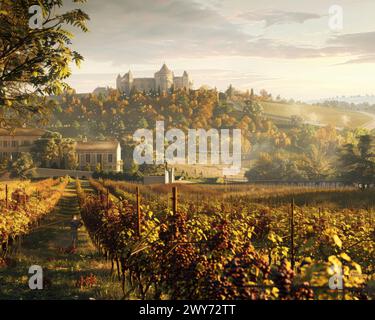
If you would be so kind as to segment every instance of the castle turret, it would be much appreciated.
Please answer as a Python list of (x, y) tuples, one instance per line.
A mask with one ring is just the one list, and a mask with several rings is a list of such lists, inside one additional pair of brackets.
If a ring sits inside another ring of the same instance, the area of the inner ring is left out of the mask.
[(133, 75), (130, 69), (128, 72), (128, 74), (127, 72), (124, 76), (124, 78), (130, 82), (133, 82)]
[(191, 89), (190, 88), (190, 82), (188, 73), (185, 70), (182, 77), (182, 87), (187, 90)]
[(167, 67), (165, 63), (164, 63), (162, 67), (159, 71), (155, 73), (155, 78), (156, 90), (160, 90), (165, 92), (169, 90), (172, 87), (173, 83), (174, 76), (172, 71)]
[(128, 73), (127, 73), (122, 77), (119, 75), (117, 79), (117, 89), (121, 92), (126, 94), (129, 95), (133, 85), (133, 75), (131, 71), (129, 69)]
[(121, 91), (121, 76), (119, 73), (116, 79), (116, 86), (117, 90)]

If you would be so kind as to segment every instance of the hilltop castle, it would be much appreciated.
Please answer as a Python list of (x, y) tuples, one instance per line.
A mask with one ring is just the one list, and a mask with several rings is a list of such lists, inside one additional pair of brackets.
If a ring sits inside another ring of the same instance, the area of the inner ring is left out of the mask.
[(165, 92), (172, 88), (177, 89), (182, 89), (189, 90), (192, 84), (190, 82), (188, 73), (185, 70), (182, 77), (175, 77), (173, 72), (164, 64), (163, 65), (159, 72), (155, 73), (153, 78), (133, 78), (133, 73), (129, 70), (123, 77), (119, 74), (116, 81), (116, 85), (118, 90), (128, 95), (133, 88), (139, 91), (158, 91)]

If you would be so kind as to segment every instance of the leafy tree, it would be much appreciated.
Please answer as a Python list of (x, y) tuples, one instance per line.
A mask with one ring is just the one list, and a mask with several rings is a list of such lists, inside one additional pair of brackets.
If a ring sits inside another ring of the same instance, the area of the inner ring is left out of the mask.
[(6, 173), (7, 171), (8, 173), (9, 165), (9, 159), (8, 159), (5, 157), (1, 157), (0, 162), (0, 175), (2, 175)]
[(260, 92), (260, 96), (262, 100), (266, 101), (270, 99), (272, 97), (271, 94), (270, 94), (264, 89), (263, 88)]
[(56, 132), (46, 132), (42, 137), (35, 142), (32, 151), (33, 156), (36, 162), (40, 164), (43, 167), (50, 167), (68, 169), (75, 169), (78, 165), (76, 157), (75, 146), (76, 145), (75, 140), (68, 138), (63, 138), (61, 134)]
[(244, 110), (243, 110), (245, 114), (247, 114), (253, 119), (257, 118), (258, 117), (262, 114), (263, 110), (263, 107), (257, 101), (253, 100), (246, 100), (245, 103)]
[(101, 163), (97, 163), (95, 167), (95, 170), (94, 171), (98, 173), (102, 172), (102, 168)]
[(31, 151), (35, 161), (43, 167), (47, 167), (53, 164), (58, 167), (59, 155), (60, 155), (59, 148), (59, 144), (62, 139), (61, 134), (54, 132), (46, 132), (41, 138), (36, 141), (33, 146)]
[(120, 120), (118, 124), (117, 129), (120, 131), (124, 131), (126, 129), (125, 124), (123, 120)]
[(310, 145), (315, 144), (317, 143), (316, 134), (316, 129), (313, 125), (305, 124), (301, 126), (302, 127), (292, 129), (290, 134), (293, 147), (297, 150), (299, 151), (303, 151), (310, 147)]
[(364, 135), (359, 138), (359, 142), (357, 146), (352, 144), (348, 144), (344, 146), (340, 156), (341, 170), (341, 175), (343, 179), (349, 182), (353, 182), (365, 184), (370, 184), (375, 183), (375, 145), (374, 136)]
[(306, 174), (301, 168), (300, 158), (290, 155), (290, 156), (284, 153), (268, 154), (270, 153), (262, 153), (259, 157), (254, 166), (244, 174), (249, 181), (256, 180), (284, 180), (282, 181), (307, 180), (308, 176)]
[(74, 122), (73, 120), (72, 126), (75, 130), (79, 130), (80, 126), (80, 123), (79, 122), (75, 120)]
[(58, 128), (62, 128), (63, 126), (62, 122), (59, 120), (57, 120), (55, 124), (55, 127)]
[(291, 118), (291, 125), (294, 127), (300, 127), (302, 126), (304, 121), (302, 117), (298, 115), (292, 115)]
[[(0, 104), (3, 108), (0, 117), (2, 127), (23, 124), (27, 118), (37, 114), (44, 117), (47, 112), (52, 109), (51, 103), (37, 99), (46, 95), (60, 94), (69, 86), (63, 81), (72, 74), (69, 66), (72, 61), (79, 65), (83, 58), (79, 53), (71, 49), (71, 41), (73, 34), (63, 27), (70, 25), (77, 27), (83, 31), (87, 31), (86, 23), (89, 18), (87, 14), (78, 9), (62, 12), (63, 0), (41, 0), (37, 1), (31, 0), (2, 0), (0, 4)], [(39, 29), (30, 28), (29, 21), (32, 16), (29, 12), (29, 8), (37, 3), (42, 10), (43, 20)], [(82, 3), (86, 0), (73, 0), (74, 3)]]
[(312, 180), (324, 180), (330, 176), (332, 176), (334, 172), (332, 165), (333, 161), (332, 158), (316, 146), (312, 145), (310, 150), (307, 154), (302, 156), (302, 160), (303, 162), (302, 166), (308, 177)]
[(137, 128), (143, 129), (147, 129), (149, 126), (149, 125), (146, 119), (142, 117), (138, 122), (137, 124)]
[(10, 170), (11, 176), (12, 178), (16, 178), (16, 177), (24, 179), (31, 177), (35, 175), (35, 165), (34, 165), (32, 157), (30, 153), (21, 153), (17, 160), (16, 160), (12, 163), (11, 164)]
[(68, 138), (67, 138), (60, 140), (58, 145), (59, 149), (59, 157), (61, 160), (61, 168), (66, 169), (76, 169), (78, 165), (78, 162), (76, 154), (76, 141), (72, 139)]
[(139, 165), (133, 161), (132, 160), (131, 166), (129, 168), (125, 168), (125, 172), (131, 175), (135, 175), (139, 170)]

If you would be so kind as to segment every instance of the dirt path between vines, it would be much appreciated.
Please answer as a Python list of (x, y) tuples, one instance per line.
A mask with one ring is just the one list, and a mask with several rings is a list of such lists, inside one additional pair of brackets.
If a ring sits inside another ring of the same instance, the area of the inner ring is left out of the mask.
[[(69, 222), (73, 215), (79, 215), (78, 201), (74, 181), (67, 186), (57, 206), (53, 212), (46, 216), (40, 226), (22, 240), (21, 244), (17, 251), (8, 257), (7, 267), (0, 267), (0, 300), (6, 299), (118, 299), (122, 297), (120, 285), (117, 280), (110, 275), (110, 264), (98, 255), (90, 239), (85, 227), (80, 228), (78, 238), (78, 245), (77, 252), (72, 254), (63, 251), (71, 245)], [(29, 277), (28, 270), (31, 265), (38, 265), (42, 267), (45, 284), (43, 290), (31, 290), (28, 285)], [(97, 279), (93, 286), (77, 286), (77, 282), (81, 277), (86, 277), (92, 274)], [(88, 183), (83, 182), (82, 187), (89, 191)]]

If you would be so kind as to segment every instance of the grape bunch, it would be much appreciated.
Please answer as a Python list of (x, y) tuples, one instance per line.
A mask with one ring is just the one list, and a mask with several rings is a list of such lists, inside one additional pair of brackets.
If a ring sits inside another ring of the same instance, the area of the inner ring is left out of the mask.
[(264, 240), (262, 239), (266, 238), (270, 231), (271, 230), (271, 226), (272, 220), (267, 209), (261, 209), (257, 218), (255, 221), (255, 226), (254, 224), (255, 231), (254, 240), (257, 241)]
[(216, 231), (216, 232), (213, 236), (209, 241), (209, 246), (210, 250), (225, 250), (230, 249), (233, 247), (230, 241), (229, 225), (227, 220), (225, 219), (221, 219), (217, 225), (213, 227)]
[(259, 299), (262, 293), (256, 285), (262, 285), (269, 277), (271, 270), (267, 260), (261, 256), (258, 252), (255, 251), (254, 247), (249, 244), (224, 266), (223, 282), (230, 281), (229, 294), (230, 294), (228, 298), (235, 299), (250, 299), (252, 300)]
[(186, 221), (187, 219), (186, 214), (181, 213), (177, 213), (174, 215), (168, 215), (166, 223), (162, 224), (160, 228), (159, 235), (159, 239), (163, 241), (166, 245), (169, 242), (175, 241), (177, 240), (181, 241), (186, 238), (187, 230), (186, 225)]
[(273, 278), (274, 282), (279, 290), (279, 295), (281, 299), (290, 299), (292, 293), (293, 281), (295, 274), (293, 270), (291, 268), (290, 263), (287, 259), (283, 259), (280, 265), (275, 273)]
[[(161, 276), (161, 280), (170, 290), (171, 296), (177, 299), (180, 298), (186, 298), (186, 294), (193, 282), (195, 273), (194, 264), (196, 260), (196, 249), (190, 241), (187, 235), (187, 228), (186, 226), (187, 218), (186, 214), (178, 212), (174, 215), (168, 215), (167, 222), (161, 225), (159, 233), (159, 238), (162, 242), (156, 250), (163, 253), (159, 256)], [(180, 285), (181, 282), (186, 284), (184, 286)], [(186, 282), (191, 282), (187, 287)]]
[(311, 285), (307, 282), (304, 282), (303, 285), (298, 288), (294, 293), (294, 298), (298, 300), (313, 300), (314, 298), (314, 292), (310, 286)]

